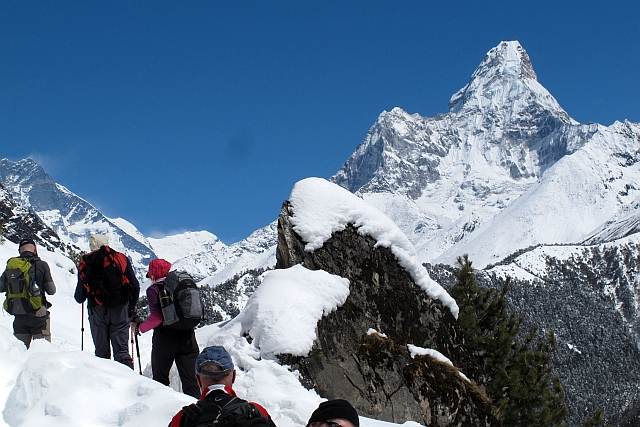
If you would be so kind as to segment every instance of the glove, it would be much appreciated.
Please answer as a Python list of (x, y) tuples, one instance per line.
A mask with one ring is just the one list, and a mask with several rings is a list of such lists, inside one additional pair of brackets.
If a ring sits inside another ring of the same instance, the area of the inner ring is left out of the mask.
[(134, 333), (136, 336), (140, 336), (141, 334), (139, 330), (139, 327), (140, 323), (136, 322), (132, 322), (131, 324), (131, 328), (132, 328)]

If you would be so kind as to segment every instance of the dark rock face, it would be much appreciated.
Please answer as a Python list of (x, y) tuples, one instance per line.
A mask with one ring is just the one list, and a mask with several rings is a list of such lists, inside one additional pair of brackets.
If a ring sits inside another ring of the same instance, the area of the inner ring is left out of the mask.
[[(389, 248), (374, 247), (376, 241), (372, 237), (359, 235), (357, 229), (350, 225), (344, 230), (336, 233), (320, 248), (311, 253), (304, 251), (304, 244), (294, 230), (290, 221), (289, 203), (285, 201), (278, 223), (277, 268), (287, 268), (299, 263), (312, 270), (322, 270), (350, 279), (350, 294), (344, 305), (321, 319), (317, 327), (317, 339), (308, 357), (281, 356), (282, 360), (301, 373), (303, 383), (327, 398), (345, 398), (353, 404), (361, 415), (401, 423), (410, 419), (429, 426), (498, 426), (497, 420), (490, 415), (491, 407), (485, 395), (473, 384), (462, 378), (456, 368), (427, 356), (411, 357), (407, 344), (437, 350), (451, 360), (454, 366), (469, 365), (469, 360), (456, 321), (449, 309), (431, 298), (415, 284), (409, 273), (400, 266)], [(367, 334), (370, 328), (376, 329), (380, 334)]]
[(46, 225), (38, 216), (15, 201), (9, 192), (0, 183), (0, 224), (2, 227), (2, 236), (10, 241), (17, 244), (22, 238), (29, 237), (33, 238), (37, 244), (45, 247), (52, 251), (55, 248), (65, 248), (56, 232)]
[(128, 251), (139, 253), (143, 261), (140, 265), (134, 263), (133, 268), (140, 279), (146, 274), (146, 266), (150, 260), (156, 257), (151, 250), (115, 225), (93, 206), (84, 200), (67, 190), (60, 187), (54, 180), (40, 165), (30, 159), (24, 159), (17, 162), (12, 162), (4, 158), (0, 162), (0, 180), (16, 201), (22, 205), (37, 213), (45, 211), (59, 211), (61, 219), (51, 220), (46, 228), (51, 228), (59, 236), (66, 236), (72, 241), (78, 244), (88, 241), (90, 230), (84, 227), (80, 233), (69, 226), (78, 223), (101, 223), (113, 233)]

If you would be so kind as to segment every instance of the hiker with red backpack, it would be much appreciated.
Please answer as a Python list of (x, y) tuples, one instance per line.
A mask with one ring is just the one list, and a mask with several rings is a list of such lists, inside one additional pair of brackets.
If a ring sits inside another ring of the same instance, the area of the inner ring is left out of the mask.
[(78, 282), (74, 296), (75, 300), (81, 304), (88, 300), (89, 323), (97, 357), (110, 359), (112, 347), (114, 360), (133, 369), (133, 360), (128, 350), (129, 326), (139, 296), (140, 286), (129, 260), (125, 255), (110, 248), (107, 235), (91, 235), (89, 241), (91, 252), (82, 256), (82, 260), (78, 268)]
[[(163, 259), (155, 259), (149, 263), (147, 276), (153, 284), (146, 291), (147, 298), (150, 310), (150, 316), (142, 323), (137, 322), (132, 323), (135, 335), (153, 330), (151, 361), (153, 379), (166, 386), (170, 385), (169, 377), (170, 369), (175, 361), (179, 374), (183, 392), (196, 398), (201, 394), (195, 377), (194, 367), (199, 350), (194, 329), (202, 319), (203, 314), (200, 294), (190, 276), (183, 272), (170, 272), (171, 264)], [(179, 305), (180, 291), (189, 292), (185, 288), (186, 283), (194, 293), (189, 294), (189, 307)], [(189, 310), (195, 310), (194, 320), (190, 321), (185, 316)], [(194, 303), (200, 307), (193, 307)]]
[(224, 347), (220, 346), (207, 347), (198, 355), (195, 365), (196, 377), (201, 393), (199, 400), (195, 403), (184, 407), (175, 415), (168, 427), (189, 427), (206, 426), (231, 427), (276, 427), (265, 408), (254, 402), (249, 402), (238, 397), (232, 388), (236, 378), (236, 373), (232, 359)]
[(46, 294), (53, 295), (57, 291), (52, 278), (48, 264), (38, 258), (36, 243), (31, 237), (20, 240), (18, 248), (19, 257), (10, 258), (7, 262), (7, 268), (0, 278), (0, 292), (6, 292), (6, 298), (3, 306), (6, 311), (14, 316), (13, 328), (15, 336), (29, 348), (32, 339), (45, 339), (51, 342), (50, 325), (50, 315), (48, 309), (51, 305), (46, 298)]

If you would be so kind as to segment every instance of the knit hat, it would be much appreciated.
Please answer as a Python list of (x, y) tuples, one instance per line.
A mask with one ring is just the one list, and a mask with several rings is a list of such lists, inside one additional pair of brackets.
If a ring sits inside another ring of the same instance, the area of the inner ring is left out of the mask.
[(148, 267), (148, 271), (146, 275), (147, 278), (153, 277), (156, 281), (167, 276), (169, 272), (171, 267), (171, 263), (163, 259), (156, 259), (151, 261)]
[(312, 414), (307, 424), (308, 425), (313, 422), (320, 421), (324, 421), (341, 418), (349, 421), (357, 427), (359, 427), (359, 418), (355, 409), (348, 401), (341, 399), (334, 399), (336, 400), (331, 400), (320, 403), (318, 407)]
[[(213, 377), (221, 378), (226, 376), (234, 370), (234, 366), (231, 357), (224, 347), (220, 346), (212, 346), (204, 348), (198, 356), (196, 362), (196, 372)], [(221, 371), (216, 371), (204, 369), (207, 365), (212, 365), (221, 368)]]
[(90, 236), (89, 241), (90, 251), (94, 251), (98, 249), (102, 246), (108, 246), (109, 244), (109, 237), (106, 235), (98, 234), (94, 234)]
[(24, 239), (20, 240), (18, 247), (20, 248), (21, 247), (28, 244), (31, 244), (35, 246), (36, 244), (33, 238), (22, 238)]

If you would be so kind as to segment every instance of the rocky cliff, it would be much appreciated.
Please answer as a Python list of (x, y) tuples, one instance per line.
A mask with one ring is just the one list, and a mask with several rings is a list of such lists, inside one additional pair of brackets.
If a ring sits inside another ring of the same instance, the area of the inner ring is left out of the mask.
[[(500, 424), (491, 415), (491, 404), (481, 390), (455, 367), (468, 359), (456, 320), (449, 309), (430, 297), (416, 285), (409, 273), (401, 267), (390, 249), (376, 244), (373, 238), (360, 234), (352, 224), (332, 235), (321, 248), (308, 252), (304, 250), (305, 244), (292, 227), (290, 204), (285, 201), (278, 222), (277, 268), (287, 268), (300, 263), (312, 270), (319, 269), (350, 279), (349, 295), (344, 305), (322, 318), (317, 325), (317, 339), (307, 357), (281, 356), (282, 360), (301, 373), (304, 385), (315, 388), (322, 397), (349, 399), (363, 416), (402, 423), (410, 419), (429, 426), (495, 426)], [(412, 354), (409, 345), (436, 351), (431, 353), (447, 357)]]
[(1, 233), (2, 237), (12, 242), (17, 243), (23, 238), (30, 237), (34, 239), (38, 245), (44, 246), (50, 250), (57, 248), (64, 250), (66, 246), (61, 241), (59, 237), (54, 230), (49, 227), (34, 213), (15, 201), (11, 195), (1, 183), (0, 185), (0, 225), (2, 229)]

